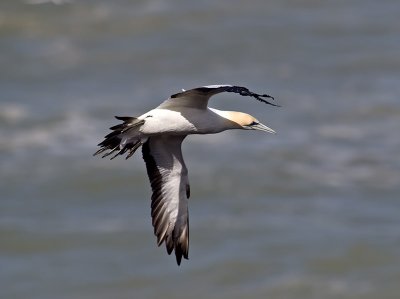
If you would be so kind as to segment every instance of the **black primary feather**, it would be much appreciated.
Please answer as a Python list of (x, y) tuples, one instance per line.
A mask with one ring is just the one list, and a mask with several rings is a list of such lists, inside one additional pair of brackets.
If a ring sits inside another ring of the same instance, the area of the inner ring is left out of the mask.
[(230, 87), (226, 87), (225, 91), (227, 92), (231, 92), (240, 94), (242, 96), (249, 96), (254, 98), (261, 102), (268, 104), (273, 106), (280, 107), (279, 105), (272, 103), (262, 98), (269, 98), (273, 100), (274, 100), (274, 97), (267, 94), (259, 94), (252, 92), (248, 89), (244, 87), (236, 86), (228, 86)]

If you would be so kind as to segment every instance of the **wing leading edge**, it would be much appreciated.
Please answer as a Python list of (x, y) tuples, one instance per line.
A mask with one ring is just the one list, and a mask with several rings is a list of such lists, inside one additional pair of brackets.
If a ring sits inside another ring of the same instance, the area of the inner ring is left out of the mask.
[(183, 91), (179, 93), (171, 95), (170, 98), (163, 102), (158, 108), (165, 109), (171, 109), (175, 107), (189, 107), (201, 109), (207, 109), (208, 102), (210, 98), (214, 95), (224, 92), (229, 92), (236, 93), (242, 96), (247, 96), (252, 97), (261, 102), (274, 106), (278, 106), (278, 105), (268, 101), (267, 98), (274, 100), (274, 98), (267, 94), (260, 94), (252, 92), (248, 88), (239, 86), (227, 85), (210, 85)]

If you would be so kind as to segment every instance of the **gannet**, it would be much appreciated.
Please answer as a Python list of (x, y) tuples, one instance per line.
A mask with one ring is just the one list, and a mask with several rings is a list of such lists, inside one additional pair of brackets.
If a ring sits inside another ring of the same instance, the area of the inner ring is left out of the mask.
[(112, 132), (105, 136), (105, 140), (97, 145), (101, 147), (94, 155), (105, 152), (103, 158), (113, 154), (112, 159), (127, 152), (126, 159), (132, 156), (138, 148), (142, 145), (142, 152), (152, 190), (151, 203), (151, 209), (152, 223), (158, 246), (165, 242), (167, 253), (171, 254), (175, 250), (176, 261), (179, 266), (183, 257), (188, 260), (189, 242), (189, 231), (188, 200), (190, 196), (190, 188), (187, 169), (181, 151), (181, 145), (186, 136), (190, 134), (212, 134), (232, 129), (257, 130), (275, 134), (275, 131), (261, 123), (251, 115), (242, 112), (228, 111), (223, 111), (208, 107), (208, 102), (211, 96), (224, 92), (238, 93), (243, 96), (248, 96), (270, 105), (277, 106), (264, 98), (275, 99), (270, 95), (253, 93), (244, 87), (229, 85), (209, 85), (180, 92), (171, 96), (157, 107), (138, 117), (115, 117), (123, 122), (110, 128)]

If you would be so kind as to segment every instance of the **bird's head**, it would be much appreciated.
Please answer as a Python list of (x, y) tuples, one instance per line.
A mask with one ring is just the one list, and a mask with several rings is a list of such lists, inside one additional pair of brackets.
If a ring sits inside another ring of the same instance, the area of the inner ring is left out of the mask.
[(239, 129), (250, 130), (258, 130), (270, 133), (276, 133), (274, 130), (268, 127), (260, 122), (254, 117), (251, 115), (241, 112), (229, 111), (227, 114), (229, 120), (237, 124)]

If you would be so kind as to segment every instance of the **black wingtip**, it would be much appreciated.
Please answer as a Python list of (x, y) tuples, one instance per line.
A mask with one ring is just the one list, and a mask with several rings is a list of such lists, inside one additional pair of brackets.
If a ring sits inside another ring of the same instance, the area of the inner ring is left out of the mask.
[(182, 255), (180, 255), (176, 254), (176, 257), (177, 265), (180, 266), (182, 258)]
[(248, 88), (239, 86), (229, 86), (231, 87), (227, 87), (225, 91), (227, 92), (231, 92), (240, 94), (242, 96), (249, 96), (254, 98), (259, 101), (269, 105), (277, 107), (281, 107), (280, 105), (273, 103), (265, 99), (266, 98), (268, 98), (274, 100), (276, 99), (274, 97), (267, 94), (258, 94), (250, 91)]
[(180, 249), (175, 248), (175, 253), (177, 265), (180, 266), (182, 259), (182, 257), (187, 260), (189, 260), (188, 255), (180, 250)]
[(272, 96), (267, 94), (258, 95), (261, 97), (272, 98), (270, 99), (274, 100), (276, 99)]

